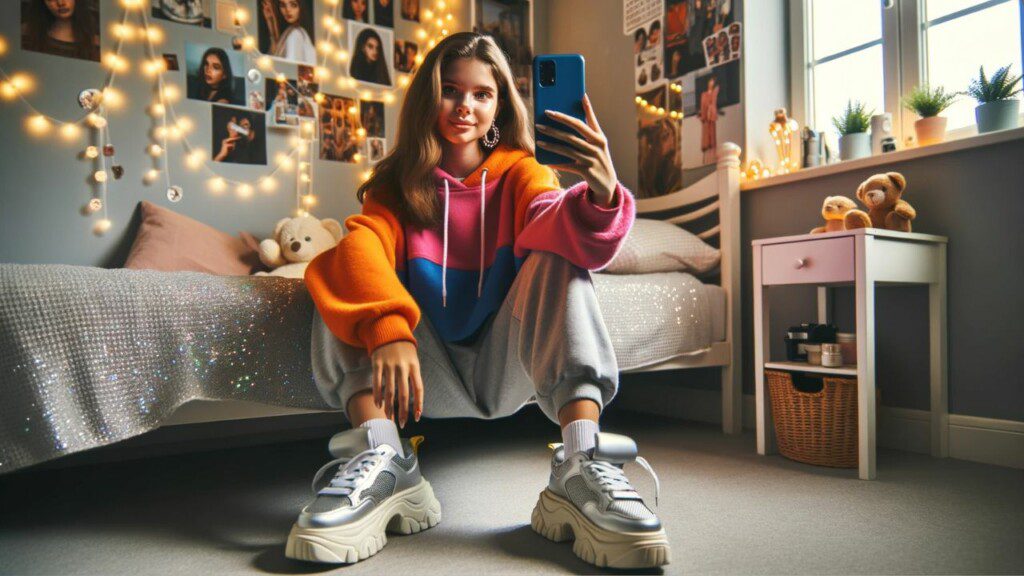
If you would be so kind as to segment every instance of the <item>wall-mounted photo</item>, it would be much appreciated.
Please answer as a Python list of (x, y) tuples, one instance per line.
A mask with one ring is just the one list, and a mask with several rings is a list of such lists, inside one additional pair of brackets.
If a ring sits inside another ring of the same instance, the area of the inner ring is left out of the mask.
[(350, 55), (349, 75), (360, 81), (389, 87), (393, 85), (394, 68), (393, 63), (393, 52), (390, 48), (393, 44), (393, 33), (392, 29), (350, 22), (348, 30), (348, 47)]
[(218, 32), (234, 35), (241, 32), (241, 23), (237, 17), (237, 11), (239, 7), (235, 0), (215, 0), (216, 12), (216, 20), (215, 25)]
[[(659, 196), (681, 189), (682, 161), (680, 135), (681, 124), (664, 116), (659, 116), (642, 110), (638, 114), (638, 177), (636, 194), (637, 198), (647, 198)], [(649, 91), (637, 94), (653, 105), (659, 107), (666, 107), (666, 87), (662, 86)]]
[(371, 137), (367, 139), (366, 149), (367, 147), (367, 159), (370, 165), (376, 164), (385, 157), (386, 142), (384, 138), (375, 138)]
[(395, 2), (392, 0), (373, 0), (374, 10), (373, 18), (375, 25), (393, 28), (394, 22)]
[(188, 98), (210, 102), (243, 106), (246, 104), (246, 80), (244, 76), (244, 57), (235, 51), (230, 53), (220, 47), (201, 44), (186, 43), (185, 54)]
[(99, 29), (100, 15), (98, 0), (83, 0), (58, 2), (51, 0), (21, 0), (21, 48), (26, 50), (79, 59), (96, 61), (100, 61), (100, 36)]
[(339, 161), (352, 163), (356, 162), (355, 156), (360, 150), (360, 138), (357, 133), (361, 125), (358, 105), (354, 99), (331, 95), (325, 95), (325, 99), (320, 112), (320, 127), (321, 147), (319, 156), (321, 160)]
[(395, 40), (394, 64), (397, 71), (408, 73), (414, 73), (416, 66), (416, 57), (418, 53), (418, 44), (404, 40)]
[(213, 161), (231, 163), (259, 165), (266, 165), (267, 159), (265, 114), (238, 108), (212, 105), (211, 125)]
[(473, 0), (473, 13), (472, 17), (473, 31), (490, 35), (508, 57), (519, 93), (525, 98), (529, 98), (531, 90), (533, 52), (532, 6), (529, 0)]
[(167, 71), (179, 71), (180, 69), (179, 60), (177, 54), (169, 53), (165, 53), (161, 55), (165, 63)]
[(211, 0), (150, 0), (151, 12), (152, 17), (178, 23), (208, 28), (212, 28), (211, 5)]
[(419, 12), (419, 0), (401, 0), (400, 13), (403, 20), (419, 22), (420, 21)]
[(298, 88), (299, 84), (296, 80), (287, 80), (282, 82), (272, 79), (266, 79), (266, 100), (270, 114), (271, 127), (298, 127), (300, 117), (315, 118), (316, 105), (312, 96), (318, 89), (317, 84), (309, 84), (304, 87), (308, 91), (308, 95)]
[(663, 59), (661, 20), (657, 19), (637, 29), (634, 33), (635, 75), (635, 87), (637, 91), (649, 89), (662, 83), (665, 77)]
[(385, 138), (384, 102), (378, 101), (360, 100), (360, 120), (363, 128), (365, 128), (367, 137)]
[(257, 12), (258, 40), (259, 51), (265, 55), (284, 60), (311, 65), (316, 65), (315, 34), (313, 0), (258, 0)]
[(345, 19), (363, 23), (370, 23), (369, 6), (369, 0), (343, 0), (342, 9), (342, 17)]

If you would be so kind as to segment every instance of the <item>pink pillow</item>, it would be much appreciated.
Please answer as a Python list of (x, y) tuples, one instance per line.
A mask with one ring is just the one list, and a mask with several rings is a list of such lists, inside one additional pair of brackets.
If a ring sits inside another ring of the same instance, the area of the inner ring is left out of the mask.
[(250, 274), (264, 269), (258, 255), (258, 241), (250, 234), (243, 232), (236, 238), (193, 219), (144, 200), (141, 204), (141, 223), (124, 267), (131, 269), (148, 269), (164, 271), (192, 271), (220, 275), (237, 276)]

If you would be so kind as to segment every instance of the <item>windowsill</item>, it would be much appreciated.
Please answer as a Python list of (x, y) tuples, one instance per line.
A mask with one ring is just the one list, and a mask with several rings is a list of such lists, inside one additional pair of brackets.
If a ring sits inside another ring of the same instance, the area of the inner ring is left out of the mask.
[(925, 157), (985, 146), (1005, 142), (1024, 139), (1024, 126), (983, 134), (976, 134), (936, 144), (903, 149), (897, 151), (853, 160), (843, 161), (827, 165), (804, 169), (794, 172), (761, 179), (741, 181), (741, 191), (754, 190), (837, 174), (869, 167), (880, 166)]

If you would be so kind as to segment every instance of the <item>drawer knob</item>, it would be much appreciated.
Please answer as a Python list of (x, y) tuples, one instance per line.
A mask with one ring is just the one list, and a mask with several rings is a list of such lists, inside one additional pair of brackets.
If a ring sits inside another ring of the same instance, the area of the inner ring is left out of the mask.
[(808, 259), (804, 258), (798, 258), (795, 263), (795, 268), (797, 269), (801, 269), (806, 267), (808, 263)]

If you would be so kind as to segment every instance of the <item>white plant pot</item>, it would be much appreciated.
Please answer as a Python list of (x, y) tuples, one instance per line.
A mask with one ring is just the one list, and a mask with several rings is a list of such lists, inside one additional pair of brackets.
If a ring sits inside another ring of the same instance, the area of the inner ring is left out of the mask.
[(989, 102), (976, 106), (976, 120), (979, 133), (983, 133), (1006, 129), (1014, 128), (1018, 125), (1019, 107), (1019, 99), (1008, 99)]
[(849, 160), (871, 156), (871, 146), (870, 135), (865, 132), (861, 133), (854, 133), (840, 136), (839, 140), (840, 160)]
[(942, 142), (945, 138), (947, 123), (947, 118), (940, 116), (922, 118), (915, 122), (914, 126), (917, 139), (919, 145), (928, 145)]

